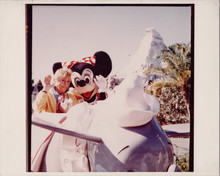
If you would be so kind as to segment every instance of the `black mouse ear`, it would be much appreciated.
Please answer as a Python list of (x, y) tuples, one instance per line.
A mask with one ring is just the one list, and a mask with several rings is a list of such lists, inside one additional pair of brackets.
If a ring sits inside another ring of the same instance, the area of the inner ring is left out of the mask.
[(55, 73), (58, 69), (62, 68), (62, 62), (58, 62), (54, 63), (52, 68), (53, 70), (53, 74), (55, 74)]
[(98, 51), (100, 52), (96, 52), (94, 55), (96, 59), (95, 67), (94, 72), (95, 70), (95, 75), (102, 75), (103, 77), (107, 77), (110, 73), (112, 69), (112, 62), (110, 57), (107, 53), (103, 51)]

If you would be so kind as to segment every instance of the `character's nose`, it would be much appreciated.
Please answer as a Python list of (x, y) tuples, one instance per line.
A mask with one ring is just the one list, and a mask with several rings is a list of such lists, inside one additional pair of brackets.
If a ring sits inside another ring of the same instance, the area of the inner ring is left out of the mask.
[(84, 87), (86, 84), (87, 83), (83, 80), (79, 80), (81, 81), (77, 81), (77, 85), (81, 86), (79, 87)]

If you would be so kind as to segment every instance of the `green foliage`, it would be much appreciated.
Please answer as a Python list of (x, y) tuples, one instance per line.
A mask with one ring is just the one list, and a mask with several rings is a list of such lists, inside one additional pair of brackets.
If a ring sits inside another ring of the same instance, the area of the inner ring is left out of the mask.
[(189, 116), (189, 114), (187, 106), (184, 100), (182, 92), (181, 92), (179, 87), (173, 86), (169, 86), (161, 88), (160, 93), (160, 94), (158, 97), (160, 104), (160, 110), (157, 114), (156, 117), (161, 125), (173, 124), (186, 123), (190, 121)]
[[(153, 80), (149, 86), (149, 90), (148, 93), (151, 93), (152, 89), (158, 85), (159, 86), (165, 86), (168, 84), (170, 84), (182, 87), (187, 83), (191, 76), (191, 72), (190, 68), (191, 62), (191, 51), (190, 44), (187, 45), (183, 44), (176, 44), (169, 47), (167, 48), (169, 49), (163, 50), (161, 51), (160, 56), (163, 60), (163, 61), (166, 65), (166, 68), (151, 68), (147, 70), (146, 75), (150, 74), (154, 74), (159, 75), (160, 79)], [(161, 85), (157, 84), (161, 81)]]
[(176, 163), (180, 168), (182, 172), (188, 172), (189, 170), (189, 154), (187, 154), (180, 156), (176, 157)]
[(147, 88), (147, 93), (158, 97), (161, 105), (161, 109), (157, 116), (158, 119), (161, 124), (176, 123), (182, 123), (189, 122), (189, 108), (191, 97), (191, 48), (190, 44), (186, 45), (187, 44), (175, 44), (170, 46), (166, 49), (161, 51), (159, 55), (163, 61), (163, 68), (151, 68), (146, 71), (145, 75), (156, 75), (158, 78), (149, 82)]

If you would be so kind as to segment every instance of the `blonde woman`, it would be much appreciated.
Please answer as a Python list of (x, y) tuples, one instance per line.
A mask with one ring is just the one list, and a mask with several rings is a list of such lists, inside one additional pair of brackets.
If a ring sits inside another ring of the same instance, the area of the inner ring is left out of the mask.
[[(67, 93), (71, 82), (71, 77), (72, 71), (66, 68), (62, 68), (57, 70), (53, 77), (53, 84), (52, 88), (48, 89), (44, 89), (40, 92), (38, 94), (34, 103), (33, 104), (33, 109), (34, 111), (32, 115), (32, 119), (46, 124), (50, 124), (50, 123), (54, 125), (60, 124), (67, 119), (66, 113), (70, 107), (78, 103), (78, 102), (74, 94)], [(33, 157), (31, 163), (31, 169), (34, 173), (40, 170), (41, 164), (44, 157), (45, 152), (48, 147), (48, 144), (53, 142), (57, 137), (57, 136), (61, 137), (61, 135), (54, 135), (55, 133), (47, 130), (45, 134), (46, 138), (40, 146)], [(52, 159), (59, 158), (60, 157), (55, 154)], [(62, 170), (62, 168), (57, 168), (58, 170)], [(32, 140), (38, 140), (34, 138), (33, 138)], [(52, 137), (54, 139), (51, 142)]]
[(48, 92), (44, 89), (40, 92), (39, 92), (33, 105), (33, 108), (34, 112), (39, 112), (39, 113), (43, 111), (45, 112), (58, 113), (63, 113), (68, 111), (68, 108), (70, 104), (71, 101), (73, 105), (77, 104), (77, 100), (75, 96), (74, 95), (67, 92), (69, 88), (71, 81), (71, 73), (72, 73), (70, 69), (63, 68), (59, 69), (58, 69), (54, 75), (53, 80), (54, 84), (52, 88), (48, 90)]

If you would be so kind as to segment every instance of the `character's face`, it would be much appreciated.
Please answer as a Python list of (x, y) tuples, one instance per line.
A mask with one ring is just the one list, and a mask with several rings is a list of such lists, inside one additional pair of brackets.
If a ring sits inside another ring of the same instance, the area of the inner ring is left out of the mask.
[(87, 100), (90, 100), (93, 96), (94, 95), (97, 93), (97, 89), (98, 89), (95, 83), (94, 82), (94, 75), (92, 71), (88, 68), (87, 68), (85, 69), (84, 69), (81, 75), (77, 72), (73, 72), (71, 77), (72, 83), (74, 87), (75, 91), (76, 92), (79, 97), (80, 95), (83, 99)]
[(65, 93), (68, 88), (69, 88), (71, 81), (71, 77), (67, 75), (66, 77), (57, 79), (56, 81), (55, 79), (54, 86), (58, 89), (59, 93)]

